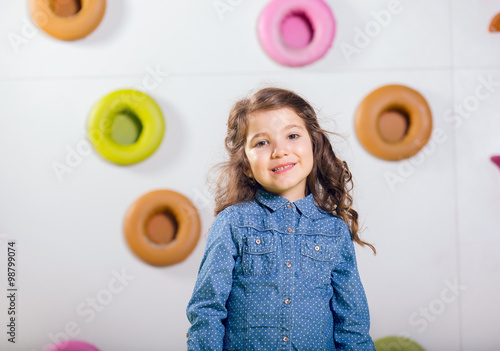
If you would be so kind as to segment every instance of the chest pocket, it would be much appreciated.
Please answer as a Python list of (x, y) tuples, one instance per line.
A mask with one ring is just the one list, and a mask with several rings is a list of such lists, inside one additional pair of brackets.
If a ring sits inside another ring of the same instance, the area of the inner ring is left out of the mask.
[(334, 238), (317, 235), (304, 237), (300, 247), (301, 271), (303, 277), (306, 280), (316, 284), (330, 284), (331, 272), (334, 266), (334, 262), (337, 255)]
[(261, 233), (253, 234), (244, 238), (243, 243), (242, 264), (244, 276), (259, 276), (266, 275), (272, 272), (275, 266), (276, 254), (276, 248), (275, 237), (269, 232), (263, 232)]

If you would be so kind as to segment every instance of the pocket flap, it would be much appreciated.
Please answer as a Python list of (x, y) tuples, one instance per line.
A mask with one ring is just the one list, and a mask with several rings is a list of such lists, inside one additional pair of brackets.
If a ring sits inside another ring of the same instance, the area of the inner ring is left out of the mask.
[(263, 233), (261, 234), (248, 236), (244, 239), (245, 245), (243, 246), (243, 250), (245, 253), (256, 254), (264, 254), (276, 251), (275, 243), (274, 240), (274, 236), (268, 233)]
[(333, 247), (333, 243), (328, 244), (324, 241), (322, 242), (306, 240), (301, 243), (301, 254), (303, 255), (319, 261), (332, 261), (335, 257), (335, 253)]

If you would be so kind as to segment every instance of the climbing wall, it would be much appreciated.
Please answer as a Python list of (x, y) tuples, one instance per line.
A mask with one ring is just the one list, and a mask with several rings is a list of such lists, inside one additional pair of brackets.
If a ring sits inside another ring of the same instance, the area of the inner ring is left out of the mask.
[[(497, 0), (469, 1), (326, 1), (336, 21), (334, 40), (320, 58), (297, 66), (280, 63), (263, 48), (257, 25), (268, 0), (107, 0), (105, 12), (98, 26), (81, 40), (60, 40), (46, 33), (35, 22), (27, 0), (0, 0), (0, 296), (0, 350), (41, 351), (68, 339), (85, 341), (102, 351), (127, 350), (185, 350), (188, 322), (184, 312), (193, 289), (215, 207), (206, 178), (210, 167), (226, 158), (223, 144), (228, 113), (234, 101), (261, 87), (272, 85), (297, 91), (316, 107), (322, 127), (341, 134), (330, 138), (339, 157), (347, 161), (354, 176), (354, 208), (358, 211), (362, 238), (376, 246), (376, 256), (367, 248), (356, 247), (360, 274), (366, 291), (371, 315), (371, 335), (374, 340), (388, 336), (404, 336), (418, 343), (426, 350), (492, 351), (500, 349), (500, 312), (498, 272), (500, 268), (500, 170), (489, 158), (500, 154), (500, 33), (488, 30), (500, 7)], [(415, 89), (424, 97), (432, 113), (432, 133), (423, 147), (413, 156), (396, 161), (375, 157), (358, 141), (354, 118), (363, 99), (377, 88), (395, 83)], [(145, 193), (166, 188), (188, 197), (199, 215), (201, 226), (197, 247), (181, 262), (165, 266), (150, 265), (133, 253), (124, 234), (124, 219), (131, 205)], [(114, 163), (97, 152), (87, 130), (92, 108), (107, 94), (120, 89), (134, 89), (149, 95), (162, 111), (165, 127), (161, 142), (149, 157), (127, 166)]]

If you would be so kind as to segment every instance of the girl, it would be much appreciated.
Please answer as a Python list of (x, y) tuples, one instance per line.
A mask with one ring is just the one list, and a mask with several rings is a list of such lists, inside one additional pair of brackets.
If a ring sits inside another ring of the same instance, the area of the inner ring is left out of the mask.
[(357, 212), (351, 208), (352, 200), (348, 187), (352, 180), (347, 164), (336, 157), (325, 131), (319, 125), (314, 109), (302, 98), (291, 91), (275, 88), (264, 88), (250, 98), (238, 101), (230, 111), (225, 145), (230, 157), (222, 166), (222, 171), (217, 181), (215, 218), (209, 231), (205, 250), (192, 296), (187, 307), (187, 316), (191, 324), (187, 337), (188, 350), (357, 350), (376, 350), (369, 334), (369, 312), (364, 290), (358, 273), (353, 242), (375, 248), (358, 237)]

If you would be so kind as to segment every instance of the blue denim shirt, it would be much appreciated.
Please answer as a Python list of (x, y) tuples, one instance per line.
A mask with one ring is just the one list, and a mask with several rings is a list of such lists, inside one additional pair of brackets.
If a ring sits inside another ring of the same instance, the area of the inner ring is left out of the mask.
[(312, 350), (376, 350), (369, 334), (369, 312), (366, 297), (358, 272), (354, 248), (349, 228), (343, 220), (315, 205), (313, 194), (292, 203), (285, 198), (268, 192), (260, 188), (254, 200), (229, 206), (217, 215), (209, 231), (206, 247), (192, 296), (187, 307), (187, 316), (191, 324), (188, 334), (188, 350)]

